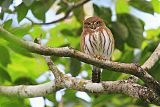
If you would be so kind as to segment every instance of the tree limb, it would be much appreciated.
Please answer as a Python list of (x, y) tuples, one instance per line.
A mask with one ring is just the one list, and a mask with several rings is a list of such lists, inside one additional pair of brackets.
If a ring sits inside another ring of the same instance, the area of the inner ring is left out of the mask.
[(61, 81), (58, 83), (60, 84), (55, 84), (55, 82), (53, 81), (43, 84), (37, 85), (28, 85), (10, 86), (0, 86), (0, 93), (6, 95), (12, 96), (27, 97), (32, 97), (45, 96), (48, 94), (50, 94), (55, 91), (62, 88), (73, 89), (86, 92), (94, 93), (98, 93), (115, 94), (123, 94), (136, 98), (138, 98), (146, 102), (151, 103), (158, 105), (160, 105), (160, 97), (158, 96), (152, 91), (148, 88), (131, 82), (127, 80), (114, 81), (110, 81), (99, 83), (93, 83), (90, 81), (77, 78), (73, 77), (70, 77), (66, 75), (65, 74)]
[[(64, 88), (73, 89), (81, 91), (96, 93), (122, 93), (136, 98), (140, 98), (142, 100), (155, 104), (160, 105), (160, 99), (158, 91), (159, 91), (160, 87), (158, 82), (150, 75), (146, 72), (146, 69), (140, 67), (139, 65), (133, 64), (122, 63), (114, 62), (109, 61), (105, 62), (95, 59), (83, 53), (68, 47), (58, 48), (43, 47), (40, 45), (34, 43), (21, 40), (12, 34), (1, 27), (0, 26), (0, 31), (1, 37), (2, 37), (11, 42), (13, 42), (24, 47), (30, 51), (36, 53), (38, 53), (44, 55), (54, 55), (66, 57), (73, 57), (87, 63), (92, 64), (99, 67), (104, 68), (111, 70), (115, 70), (115, 71), (134, 75), (138, 77), (144, 81), (147, 85), (149, 88), (140, 85), (135, 83), (131, 80), (110, 81), (99, 83), (92, 83), (91, 81), (80, 79), (74, 77), (70, 77), (61, 73), (56, 67), (50, 59), (46, 59), (48, 65), (50, 69), (54, 74), (56, 78), (56, 80), (58, 76), (58, 82), (54, 82), (54, 81), (44, 84), (32, 86), (27, 86), (23, 85), (17, 86), (0, 86), (0, 93), (8, 95), (16, 95), (24, 97), (28, 97), (43, 96), (57, 90), (57, 89)], [(158, 52), (159, 55), (159, 44), (156, 50), (156, 56)], [(150, 60), (153, 60), (153, 55), (151, 55), (152, 56), (146, 61)], [(155, 64), (155, 59), (154, 62)]]
[(65, 15), (62, 17), (58, 19), (51, 22), (45, 23), (37, 23), (33, 22), (30, 18), (27, 18), (28, 20), (32, 22), (32, 24), (41, 25), (46, 25), (56, 23), (62, 21), (68, 17), (73, 10), (73, 9), (77, 8), (81, 6), (91, 0), (81, 0), (75, 4), (71, 5), (67, 2), (65, 1), (62, 2), (66, 2), (64, 3), (68, 5), (68, 9), (66, 11)]
[(61, 84), (58, 82), (61, 82), (61, 78), (63, 77), (63, 73), (59, 71), (57, 67), (56, 68), (56, 64), (55, 66), (53, 62), (50, 58), (50, 56), (44, 56), (45, 59), (47, 63), (49, 68), (52, 72), (55, 77), (55, 83), (57, 84)]
[(25, 97), (33, 97), (44, 96), (53, 92), (54, 91), (56, 91), (55, 82), (53, 81), (43, 84), (37, 85), (30, 85), (26, 86), (28, 85), (11, 86), (0, 86), (0, 93), (6, 95), (12, 96)]
[[(107, 90), (107, 93), (120, 93), (128, 95), (133, 97), (140, 98), (140, 99), (150, 103), (155, 103), (159, 105), (158, 102), (160, 101), (160, 97), (150, 89), (137, 84), (134, 84), (136, 80), (133, 79), (137, 79), (133, 77), (129, 77), (129, 78), (125, 80), (116, 81), (112, 82), (114, 81), (103, 82), (97, 86), (96, 87), (97, 83), (89, 83), (90, 81), (85, 82), (83, 79), (78, 79), (74, 77), (70, 77), (61, 73), (58, 69), (53, 63), (53, 62), (48, 56), (46, 60), (50, 70), (58, 77), (59, 77), (56, 83), (54, 84), (59, 85), (62, 87), (64, 87), (68, 89), (73, 89), (82, 91), (86, 90), (84, 91), (95, 93), (106, 93)], [(56, 74), (60, 74), (58, 75)], [(94, 91), (95, 88), (95, 92)], [(56, 71), (53, 71), (54, 70)], [(120, 90), (117, 90), (118, 89)], [(137, 94), (139, 95), (136, 95)]]
[(159, 43), (155, 50), (147, 60), (142, 66), (143, 69), (151, 69), (160, 58), (160, 45)]
[(72, 48), (67, 47), (57, 48), (44, 47), (38, 44), (37, 44), (30, 42), (22, 40), (21, 40), (6, 30), (1, 27), (0, 26), (1, 37), (5, 38), (7, 40), (15, 43), (24, 47), (30, 51), (30, 52), (37, 53), (43, 55), (53, 55), (66, 57), (70, 57), (77, 58), (79, 60), (99, 67), (102, 68), (115, 71), (115, 72), (119, 72), (133, 75), (138, 77), (144, 81), (149, 88), (160, 95), (160, 83), (156, 80), (149, 74), (147, 73), (146, 69), (144, 69), (140, 66), (136, 64), (130, 63), (132, 64), (124, 63), (115, 62), (107, 61), (105, 62), (94, 58), (86, 54), (76, 50)]

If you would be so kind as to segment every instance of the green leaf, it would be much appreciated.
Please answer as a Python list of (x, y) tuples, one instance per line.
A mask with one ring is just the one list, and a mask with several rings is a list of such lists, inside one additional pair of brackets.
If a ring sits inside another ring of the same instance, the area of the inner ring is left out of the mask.
[(124, 24), (128, 29), (128, 33), (129, 35), (127, 39), (127, 44), (132, 47), (136, 48), (140, 48), (143, 40), (143, 32), (144, 30), (142, 24), (139, 19), (132, 15), (128, 14), (119, 14), (117, 15), (118, 17), (118, 21)]
[[(93, 104), (91, 105), (95, 105), (92, 107), (100, 107), (100, 105), (102, 105), (106, 104), (106, 101), (108, 105), (109, 105), (107, 101), (109, 101), (115, 97), (115, 95), (111, 94), (102, 94), (93, 100)], [(115, 107), (113, 106), (105, 106), (108, 107)]]
[(151, 1), (155, 12), (160, 13), (160, 1), (158, 0), (153, 0)]
[(32, 12), (36, 18), (40, 19), (41, 20), (45, 21), (45, 11), (46, 13), (45, 9), (43, 9), (41, 5), (42, 5), (42, 4), (38, 2), (39, 3), (35, 3), (34, 6), (33, 4), (31, 8)]
[(34, 38), (36, 38), (40, 36), (41, 34), (42, 36), (42, 37), (47, 34), (46, 33), (45, 30), (44, 32), (41, 26), (35, 26), (31, 29), (33, 30), (28, 33)]
[(1, 6), (3, 2), (3, 1), (1, 0), (0, 3)]
[[(109, 8), (104, 7), (100, 7), (94, 4), (93, 5), (94, 11), (95, 13), (94, 14), (99, 17), (103, 19), (105, 23), (112, 22), (111, 21), (111, 15), (112, 17), (111, 9)], [(108, 22), (106, 22), (106, 21), (107, 21)]]
[(63, 29), (60, 31), (63, 35), (68, 36), (74, 36), (73, 32), (73, 28), (72, 30), (67, 29)]
[[(68, 102), (70, 102), (74, 104), (74, 102), (78, 102), (79, 99), (75, 96), (76, 92), (77, 91), (69, 90), (64, 91), (67, 93), (64, 94), (64, 98), (67, 98), (65, 100)], [(77, 106), (77, 104), (75, 105), (78, 107), (82, 107), (80, 106)], [(83, 107), (87, 107), (85, 106), (81, 106)]]
[(8, 71), (12, 71), (10, 72), (9, 72), (13, 80), (15, 80), (20, 77), (29, 77), (33, 79), (35, 79), (45, 71), (48, 69), (47, 65), (43, 57), (39, 55), (34, 55), (35, 57), (36, 58), (26, 57), (16, 53), (12, 52), (12, 64), (9, 64), (8, 68), (7, 69)]
[(1, 107), (31, 107), (29, 106), (28, 105), (28, 104), (24, 102), (24, 98), (16, 97), (19, 95), (15, 96), (11, 96), (9, 95), (7, 96), (1, 95), (1, 98), (0, 103)]
[(119, 49), (120, 50), (124, 50), (124, 45), (125, 41), (128, 37), (128, 31), (127, 27), (123, 24), (119, 22), (114, 22), (112, 23), (111, 24), (111, 28), (110, 28), (113, 34), (115, 41), (115, 47)]
[(129, 13), (129, 8), (128, 1), (126, 0), (116, 0), (116, 13)]
[(9, 20), (8, 19), (5, 23), (4, 21), (4, 25), (3, 28), (8, 29), (11, 27), (12, 23), (12, 19)]
[(4, 12), (1, 12), (0, 14), (0, 18), (2, 21), (4, 14)]
[(102, 73), (102, 81), (110, 81), (117, 80), (121, 75), (121, 73), (116, 72), (104, 69)]
[(31, 28), (31, 25), (25, 24), (23, 25), (22, 25), (19, 27), (14, 27), (9, 29), (9, 31), (19, 37), (22, 37), (28, 33)]
[(41, 20), (45, 21), (45, 14), (52, 4), (53, 4), (54, 0), (43, 0), (39, 1), (35, 1), (31, 6), (32, 13), (36, 16), (35, 17)]
[(75, 18), (76, 17), (72, 17), (71, 21), (72, 19), (71, 23), (68, 24), (68, 23), (61, 22), (61, 23), (52, 29), (49, 30), (49, 32), (51, 36), (49, 39), (49, 43), (48, 41), (47, 46), (57, 47), (58, 45), (58, 47), (66, 44), (70, 44), (70, 46), (75, 48), (77, 45), (78, 43), (79, 45), (80, 40), (79, 27), (80, 25)]
[(147, 35), (145, 38), (152, 41), (159, 41), (159, 38), (158, 37), (160, 33), (160, 28), (156, 29), (150, 29), (146, 31)]
[(152, 74), (155, 79), (160, 81), (160, 72), (159, 74), (160, 66), (160, 61), (157, 61), (155, 65), (152, 67), (150, 71), (151, 74), (151, 76)]
[(34, 1), (35, 0), (22, 0), (25, 5), (27, 6), (31, 6)]
[(129, 4), (138, 9), (145, 12), (153, 14), (154, 12), (153, 6), (152, 5), (149, 1), (143, 0), (130, 0), (129, 3)]
[(5, 0), (1, 2), (1, 5), (3, 9), (8, 9), (10, 5), (11, 5), (13, 0)]
[(7, 48), (1, 45), (0, 46), (0, 63), (4, 66), (6, 67), (10, 62), (11, 64), (10, 56), (9, 52)]
[(143, 49), (141, 53), (141, 57), (139, 63), (142, 64), (146, 61), (155, 49), (157, 47), (158, 43), (159, 42), (150, 42), (148, 43), (147, 41), (147, 46)]
[(68, 8), (68, 6), (63, 2), (59, 2), (58, 5), (59, 6), (61, 7), (56, 11), (56, 15), (66, 11)]
[(0, 68), (0, 81), (6, 80), (11, 82), (11, 78), (9, 74), (6, 70), (1, 67)]
[(26, 49), (22, 47), (12, 43), (10, 43), (9, 42), (8, 47), (14, 51), (15, 52), (22, 55), (29, 57), (33, 57), (33, 55)]
[(126, 63), (133, 62), (134, 57), (134, 53), (133, 50), (129, 49), (125, 52), (124, 51), (124, 55), (123, 53), (119, 61), (122, 62)]
[(77, 76), (79, 73), (81, 69), (81, 62), (78, 60), (74, 58), (70, 58), (70, 71), (73, 76)]
[(73, 12), (77, 20), (81, 23), (83, 23), (83, 22), (85, 15), (83, 9), (83, 7), (81, 7), (74, 9), (74, 11)]
[(17, 8), (16, 6), (16, 10), (18, 14), (18, 22), (19, 22), (23, 19), (24, 19), (27, 14), (28, 10), (28, 7), (25, 6), (24, 3), (21, 3)]
[(18, 78), (14, 81), (15, 86), (16, 85), (23, 85), (21, 84), (26, 85), (35, 85), (35, 82), (32, 78), (28, 77), (20, 77)]
[(54, 103), (54, 107), (58, 107), (59, 103), (58, 101), (57, 103), (56, 97), (55, 99), (56, 93), (52, 93), (52, 94), (45, 95), (45, 99), (46, 98)]

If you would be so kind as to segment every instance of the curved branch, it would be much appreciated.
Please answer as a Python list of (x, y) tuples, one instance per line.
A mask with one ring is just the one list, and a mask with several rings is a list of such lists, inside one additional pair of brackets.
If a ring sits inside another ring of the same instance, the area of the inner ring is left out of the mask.
[(142, 66), (143, 69), (151, 69), (160, 58), (160, 42), (157, 47), (151, 55), (147, 60)]
[[(66, 9), (66, 12), (64, 16), (58, 19), (51, 22), (45, 23), (36, 23), (31, 20), (32, 19), (26, 18), (34, 24), (39, 25), (46, 25), (56, 23), (62, 21), (68, 17), (72, 11), (72, 10), (81, 6), (91, 0), (81, 0), (75, 4), (71, 5), (67, 5), (69, 6), (68, 9), (67, 11)], [(67, 4), (68, 4), (68, 3), (67, 2)]]
[(132, 64), (125, 63), (113, 62), (109, 61), (103, 62), (105, 61), (98, 60), (86, 54), (76, 50), (72, 48), (66, 47), (58, 48), (42, 47), (42, 46), (35, 43), (22, 40), (21, 40), (14, 35), (9, 32), (1, 27), (0, 28), (0, 33), (2, 34), (1, 37), (5, 38), (7, 40), (15, 43), (24, 47), (30, 51), (30, 52), (37, 53), (43, 55), (53, 55), (67, 57), (72, 57), (84, 62), (97, 66), (101, 68), (102, 68), (115, 71), (115, 72), (119, 72), (129, 74), (131, 74), (138, 77), (144, 81), (149, 88), (160, 95), (160, 83), (156, 80), (149, 74), (148, 74), (146, 70), (141, 68), (142, 67), (136, 64), (130, 63)]

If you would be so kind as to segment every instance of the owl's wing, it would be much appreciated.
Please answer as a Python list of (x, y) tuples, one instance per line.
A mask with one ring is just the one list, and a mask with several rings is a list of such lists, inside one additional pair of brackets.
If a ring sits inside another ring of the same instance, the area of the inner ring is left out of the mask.
[(112, 42), (112, 48), (113, 46), (112, 51), (113, 52), (115, 44), (114, 38), (112, 33), (110, 29), (107, 27), (106, 26), (106, 30), (108, 33)]
[(85, 37), (85, 32), (83, 31), (81, 35), (81, 36), (80, 40), (81, 38), (80, 43), (80, 47), (82, 52), (84, 52), (84, 45), (85, 39), (84, 41)]

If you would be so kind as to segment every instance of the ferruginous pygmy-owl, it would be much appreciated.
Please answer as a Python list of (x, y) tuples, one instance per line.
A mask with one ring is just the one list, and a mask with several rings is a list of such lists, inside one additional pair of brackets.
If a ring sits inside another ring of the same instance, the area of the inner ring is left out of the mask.
[[(84, 19), (83, 26), (83, 31), (81, 35), (81, 51), (92, 56), (101, 60), (109, 60), (111, 59), (111, 55), (114, 49), (114, 40), (113, 36), (111, 32), (105, 25), (105, 24), (101, 18), (94, 16), (95, 17), (90, 17), (85, 20)], [(95, 83), (99, 83), (101, 78), (101, 68), (100, 68), (93, 66), (92, 69), (92, 82)]]

